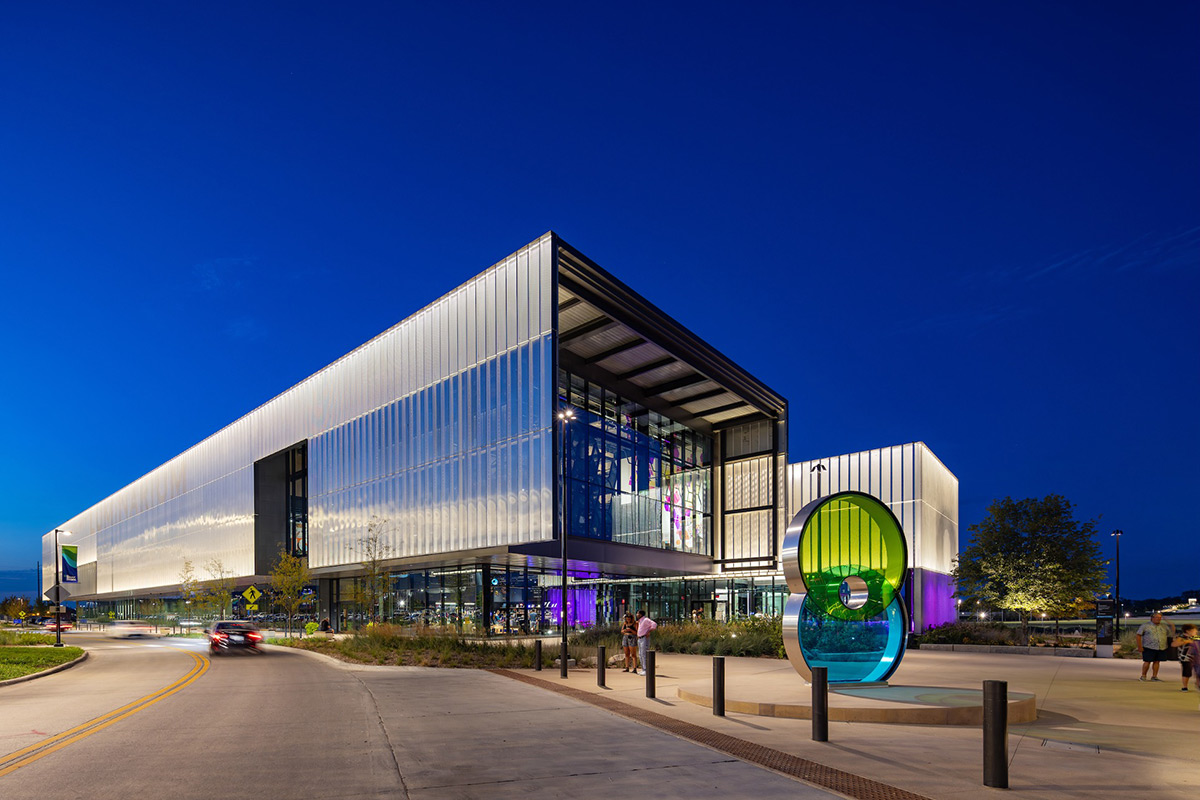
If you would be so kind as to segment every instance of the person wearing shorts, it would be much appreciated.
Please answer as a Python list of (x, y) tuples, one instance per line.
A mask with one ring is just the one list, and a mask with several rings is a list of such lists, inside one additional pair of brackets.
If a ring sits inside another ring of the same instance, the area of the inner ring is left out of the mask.
[[(1150, 622), (1141, 624), (1136, 633), (1137, 648), (1142, 655), (1141, 681), (1161, 682), (1158, 676), (1160, 664), (1164, 659), (1172, 632), (1169, 627), (1162, 622), (1162, 613), (1155, 612), (1151, 616)], [(1152, 669), (1152, 676), (1148, 679), (1147, 674)]]
[(1197, 679), (1198, 689), (1200, 685), (1200, 645), (1197, 641), (1197, 626), (1189, 623), (1182, 626), (1178, 637), (1174, 641), (1172, 645), (1179, 649), (1182, 674), (1182, 691), (1189, 691), (1189, 683), (1194, 674)]
[(637, 669), (637, 627), (632, 613), (625, 613), (621, 631), (621, 642), (624, 654), (624, 671), (629, 672)]

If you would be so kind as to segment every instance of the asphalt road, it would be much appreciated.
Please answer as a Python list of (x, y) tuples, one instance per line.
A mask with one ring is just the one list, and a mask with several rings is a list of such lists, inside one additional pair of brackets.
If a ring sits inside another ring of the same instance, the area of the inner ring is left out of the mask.
[(273, 647), (261, 655), (241, 653), (209, 659), (202, 640), (109, 641), (95, 634), (73, 633), (64, 638), (89, 649), (87, 662), (55, 675), (0, 688), (0, 754), (0, 795), (4, 800), (170, 798), (422, 798), (611, 797), (650, 794), (657, 798), (722, 799), (737, 795), (829, 798), (833, 795), (559, 695), (480, 671), (346, 666), (309, 654)]

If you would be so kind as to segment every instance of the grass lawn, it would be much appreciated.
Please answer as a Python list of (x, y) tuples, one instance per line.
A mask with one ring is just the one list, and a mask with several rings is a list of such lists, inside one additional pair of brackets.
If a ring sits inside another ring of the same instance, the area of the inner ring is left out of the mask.
[(83, 654), (83, 649), (76, 647), (38, 647), (6, 646), (0, 648), (0, 680), (7, 680), (33, 674), (76, 659)]

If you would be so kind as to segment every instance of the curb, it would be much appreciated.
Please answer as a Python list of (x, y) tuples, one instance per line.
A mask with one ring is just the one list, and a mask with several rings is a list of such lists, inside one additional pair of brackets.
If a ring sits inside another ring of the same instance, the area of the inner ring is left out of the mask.
[(1079, 648), (1064, 648), (1025, 646), (979, 645), (951, 644), (921, 644), (917, 649), (930, 652), (943, 651), (1016, 655), (1086, 658), (1095, 658), (1095, 650)]
[(79, 657), (69, 662), (34, 673), (16, 678), (0, 681), (0, 687), (25, 682), (56, 673), (73, 667), (83, 662), (89, 656), (86, 650)]

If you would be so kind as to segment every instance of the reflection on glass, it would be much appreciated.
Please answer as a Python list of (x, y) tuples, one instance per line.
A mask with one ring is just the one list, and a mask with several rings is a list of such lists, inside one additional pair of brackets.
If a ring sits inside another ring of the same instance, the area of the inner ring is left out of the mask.
[(702, 554), (711, 554), (710, 529), (711, 442), (707, 437), (669, 419), (630, 402), (599, 385), (562, 370), (559, 377), (559, 400), (576, 408), (576, 419), (563, 430), (567, 477), (568, 515), (571, 535)]

